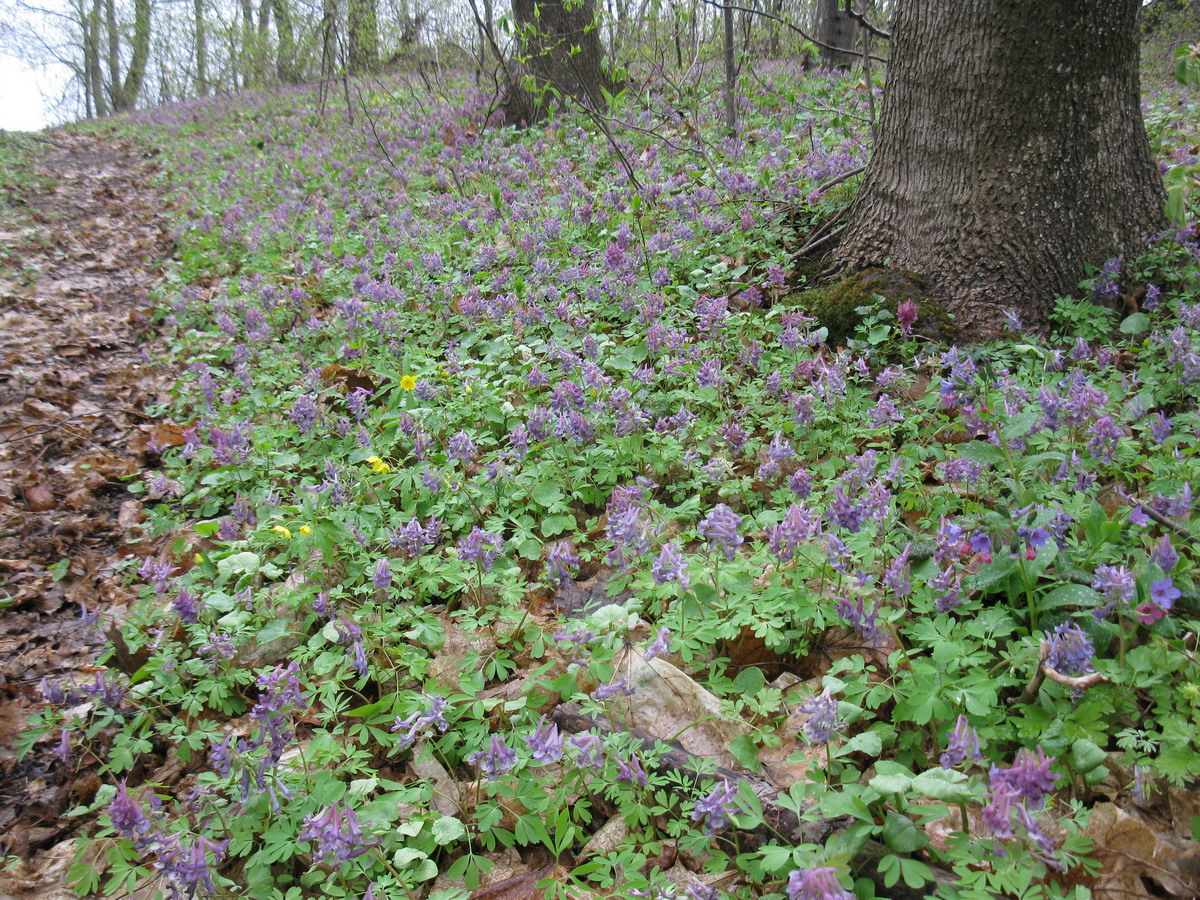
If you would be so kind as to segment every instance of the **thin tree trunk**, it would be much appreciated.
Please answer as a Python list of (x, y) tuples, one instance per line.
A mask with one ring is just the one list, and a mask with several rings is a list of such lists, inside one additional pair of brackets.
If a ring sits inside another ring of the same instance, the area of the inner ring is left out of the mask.
[(85, 43), (86, 75), (96, 116), (100, 117), (108, 115), (109, 107), (106, 96), (100, 58), (101, 28), (101, 0), (92, 0), (90, 11), (87, 17)]
[(115, 107), (119, 111), (132, 109), (136, 104), (143, 85), (147, 61), (149, 56), (151, 37), (151, 0), (135, 0), (134, 6), (135, 14), (134, 31), (129, 66), (119, 92), (120, 103)]
[(112, 108), (118, 110), (122, 108), (120, 94), (121, 81), (120, 76), (120, 42), (116, 16), (115, 0), (105, 0), (104, 7), (108, 47), (107, 65), (108, 69), (108, 88)]
[(736, 134), (737, 124), (736, 97), (736, 80), (737, 76), (735, 61), (734, 26), (734, 9), (726, 4), (723, 8), (724, 39), (723, 52), (725, 76), (724, 91), (725, 123), (726, 131), (731, 135)]
[(337, 0), (322, 0), (322, 49), (321, 72), (323, 79), (328, 79), (333, 77), (336, 68), (337, 56)]
[(286, 0), (270, 0), (270, 5), (273, 9), (277, 36), (276, 74), (279, 81), (286, 84), (298, 81), (298, 69), (296, 59), (296, 49), (291, 12)]
[(846, 269), (889, 263), (925, 275), (967, 338), (991, 336), (1002, 328), (1006, 308), (1017, 312), (1029, 328), (1044, 328), (1055, 297), (1074, 291), (1086, 264), (1099, 265), (1112, 257), (1138, 254), (1146, 237), (1163, 225), (1165, 192), (1149, 149), (1140, 108), (1138, 0), (1046, 0), (1039, 4), (1010, 4), (989, 0), (906, 0), (897, 6), (891, 25), (892, 52), (877, 144), (863, 184), (847, 215), (847, 235), (836, 256)]
[(207, 64), (207, 40), (203, 4), (203, 0), (194, 0), (194, 41), (196, 70), (195, 74), (196, 94), (202, 97), (207, 95), (209, 91)]

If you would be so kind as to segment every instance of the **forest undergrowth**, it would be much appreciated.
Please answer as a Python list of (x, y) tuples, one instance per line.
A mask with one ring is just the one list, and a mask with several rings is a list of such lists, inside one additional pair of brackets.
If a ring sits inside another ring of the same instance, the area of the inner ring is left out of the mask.
[[(20, 747), (98, 770), (103, 786), (75, 815), (88, 824), (71, 877), (81, 894), (403, 898), (538, 897), (762, 898), (1195, 896), (1200, 861), (1200, 596), (1196, 585), (1200, 427), (1200, 241), (1193, 200), (1139, 258), (1109, 261), (1055, 307), (1056, 335), (1030, 336), (1013, 316), (1009, 338), (980, 347), (935, 342), (936, 304), (868, 298), (842, 343), (797, 297), (820, 282), (792, 253), (849, 200), (869, 151), (866, 88), (859, 79), (762, 62), (746, 80), (738, 134), (721, 138), (720, 97), (651, 78), (621, 94), (603, 133), (587, 116), (562, 113), (538, 129), (499, 128), (468, 76), (361, 80), (341, 98), (303, 88), (155, 109), (108, 126), (153, 148), (173, 208), (176, 254), (157, 297), (167, 364), (181, 373), (147, 447), (159, 470), (132, 487), (146, 503), (138, 554), (119, 575), (140, 589), (139, 603), (108, 615), (112, 645), (94, 681), (46, 681), (45, 705)], [(1164, 170), (1196, 166), (1200, 96), (1173, 86), (1147, 93), (1146, 120)]]

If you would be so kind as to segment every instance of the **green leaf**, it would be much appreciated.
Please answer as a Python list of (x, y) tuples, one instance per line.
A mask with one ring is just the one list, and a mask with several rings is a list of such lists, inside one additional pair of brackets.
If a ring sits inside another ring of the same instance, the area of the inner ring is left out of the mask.
[(227, 579), (235, 575), (252, 575), (258, 572), (261, 566), (261, 558), (255, 553), (248, 551), (244, 551), (217, 561), (217, 569), (220, 576)]
[(291, 631), (292, 623), (286, 619), (276, 619), (260, 630), (256, 636), (255, 641), (259, 646), (263, 646), (279, 639), (286, 635)]
[(856, 735), (844, 744), (839, 755), (852, 752), (861, 752), (871, 757), (877, 757), (882, 751), (882, 737), (874, 731), (865, 731)]
[(1071, 764), (1073, 769), (1080, 774), (1086, 774), (1103, 765), (1107, 759), (1107, 755), (1105, 751), (1092, 741), (1085, 738), (1081, 738), (1074, 741), (1071, 747)]
[(372, 716), (390, 706), (392, 702), (392, 698), (390, 694), (388, 698), (354, 708), (343, 713), (343, 715), (350, 717), (365, 718)]
[(1101, 595), (1093, 589), (1085, 585), (1071, 583), (1058, 586), (1047, 593), (1038, 601), (1038, 609), (1042, 611), (1067, 607), (1076, 607), (1082, 609), (1090, 609), (1100, 605)]
[(889, 809), (887, 812), (882, 831), (882, 838), (887, 846), (899, 853), (912, 853), (927, 846), (930, 838), (908, 817)]
[(408, 847), (402, 847), (395, 852), (392, 859), (393, 865), (397, 868), (402, 868), (415, 861), (428, 858), (426, 853), (414, 848)]
[(978, 590), (987, 594), (1016, 570), (1017, 566), (1017, 560), (1010, 556), (1004, 556), (982, 567), (978, 573), (965, 579), (966, 587), (970, 590)]
[(949, 803), (962, 803), (970, 801), (974, 795), (968, 783), (968, 777), (963, 773), (952, 769), (934, 768), (921, 773), (912, 780), (911, 789), (914, 794)]
[(459, 819), (449, 816), (444, 816), (432, 822), (432, 833), (436, 844), (444, 846), (462, 838), (466, 836), (466, 829), (464, 825)]
[(1149, 316), (1143, 313), (1139, 312), (1130, 315), (1125, 318), (1120, 325), (1120, 329), (1121, 333), (1132, 335), (1142, 334), (1149, 329), (1151, 320)]
[(913, 779), (908, 776), (896, 773), (898, 774), (883, 774), (874, 776), (868, 783), (870, 787), (882, 795), (903, 795), (907, 794), (912, 785)]
[(542, 524), (541, 530), (543, 535), (547, 537), (553, 537), (574, 528), (576, 524), (575, 517), (568, 515), (560, 514), (546, 517)]
[(743, 734), (733, 739), (729, 744), (728, 748), (730, 753), (738, 763), (747, 769), (756, 772), (761, 771), (761, 765), (758, 759), (759, 748), (749, 736)]
[(972, 441), (959, 447), (957, 454), (960, 458), (996, 466), (1005, 465), (1007, 461), (1003, 451), (999, 447), (979, 441)]
[(63, 558), (47, 569), (55, 583), (61, 581), (66, 577), (69, 572), (70, 563), (69, 559)]
[(531, 488), (531, 495), (536, 502), (545, 507), (549, 507), (558, 503), (563, 499), (564, 495), (560, 487), (556, 484), (552, 482), (543, 482)]

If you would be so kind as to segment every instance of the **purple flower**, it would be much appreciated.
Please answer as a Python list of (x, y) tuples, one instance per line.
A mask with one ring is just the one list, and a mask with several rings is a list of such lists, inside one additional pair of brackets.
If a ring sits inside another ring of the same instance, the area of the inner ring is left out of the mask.
[(215, 842), (198, 836), (190, 847), (184, 848), (179, 833), (159, 836), (154, 842), (156, 855), (155, 865), (172, 883), (172, 894), (176, 897), (181, 896), (176, 887), (182, 888), (182, 894), (191, 897), (195, 895), (199, 886), (203, 885), (207, 893), (212, 894), (215, 889), (206, 855), (210, 851), (214, 858), (214, 865), (218, 865), (224, 857), (228, 841)]
[(644, 658), (648, 660), (660, 657), (667, 657), (669, 654), (669, 644), (670, 634), (668, 628), (662, 626), (657, 633), (654, 639), (647, 648), (644, 654)]
[(954, 728), (950, 734), (946, 750), (940, 755), (939, 764), (942, 768), (950, 769), (969, 759), (977, 761), (984, 759), (980, 750), (980, 742), (978, 732), (970, 726), (965, 716), (959, 715)]
[(634, 783), (644, 787), (648, 780), (647, 776), (638, 759), (636, 753), (631, 753), (628, 762), (619, 754), (613, 753), (613, 759), (619, 769), (615, 780)]
[(724, 504), (718, 504), (700, 523), (697, 530), (698, 536), (708, 539), (710, 550), (718, 546), (723, 547), (727, 561), (734, 559), (736, 548), (742, 544), (744, 539), (738, 531), (741, 521), (741, 517)]
[(1149, 559), (1166, 573), (1172, 570), (1179, 559), (1179, 555), (1173, 548), (1169, 536), (1164, 535), (1151, 552)]
[(584, 732), (571, 737), (570, 742), (577, 752), (577, 759), (583, 766), (598, 767), (603, 767), (602, 742), (599, 736), (591, 732)]
[(572, 579), (574, 572), (578, 570), (580, 562), (579, 556), (575, 553), (571, 544), (566, 541), (559, 541), (550, 545), (547, 551), (546, 562), (546, 573), (550, 580), (560, 586), (564, 585)]
[(427, 712), (416, 711), (406, 718), (397, 716), (390, 731), (394, 733), (406, 731), (399, 739), (399, 747), (404, 748), (414, 743), (420, 733), (428, 727), (432, 726), (440, 733), (447, 732), (449, 724), (444, 715), (447, 704), (447, 700), (441, 695), (424, 694), (425, 698), (431, 704)]
[(737, 786), (726, 780), (712, 790), (707, 796), (697, 801), (691, 817), (694, 822), (704, 820), (706, 834), (713, 836), (730, 823), (730, 817), (741, 810), (733, 800), (737, 792)]
[(543, 715), (537, 728), (532, 735), (528, 736), (527, 742), (533, 761), (547, 763), (554, 762), (562, 758), (564, 750), (564, 738), (560, 735), (557, 725), (547, 722)]
[(1165, 612), (1173, 608), (1173, 602), (1181, 596), (1181, 591), (1175, 587), (1171, 578), (1167, 577), (1151, 583), (1151, 601)]
[(1105, 606), (1093, 612), (1097, 619), (1106, 618), (1118, 604), (1125, 605), (1133, 598), (1136, 585), (1133, 573), (1121, 566), (1101, 565), (1095, 571), (1091, 585), (1093, 589), (1104, 595), (1107, 601)]
[(907, 300), (899, 304), (897, 311), (897, 319), (902, 332), (906, 335), (910, 334), (918, 319), (919, 313), (919, 308), (916, 302), (911, 300)]
[(662, 585), (671, 582), (678, 584), (681, 590), (687, 590), (690, 586), (690, 574), (685, 560), (676, 541), (670, 541), (663, 545), (659, 555), (653, 561), (651, 567), (651, 575), (656, 585)]
[(1022, 330), (1024, 326), (1019, 316), (1012, 310), (1004, 310), (1005, 324), (1005, 330), (1011, 332), (1018, 332)]
[(817, 867), (819, 868), (793, 870), (789, 875), (787, 889), (788, 900), (853, 900), (855, 894), (843, 888), (838, 880), (838, 869), (831, 867)]
[(472, 458), (477, 451), (476, 447), (466, 432), (460, 430), (449, 439), (449, 455), (463, 462), (470, 462)]
[(482, 773), (490, 780), (495, 780), (502, 774), (509, 771), (516, 765), (518, 760), (516, 752), (509, 748), (502, 737), (492, 736), (489, 749), (475, 752), (467, 757), (466, 761), (471, 764), (478, 765)]
[(383, 558), (379, 560), (374, 572), (372, 581), (375, 588), (380, 591), (386, 591), (390, 587), (392, 580), (388, 558)]
[(878, 600), (873, 604), (870, 613), (866, 611), (864, 597), (858, 596), (853, 603), (848, 598), (839, 597), (835, 607), (838, 615), (846, 621), (865, 641), (873, 642), (879, 637), (880, 631), (877, 621), (879, 606)]
[(910, 542), (904, 550), (892, 563), (883, 576), (883, 584), (898, 598), (903, 598), (911, 592), (911, 585), (909, 565), (909, 557), (912, 546)]
[(172, 605), (182, 621), (191, 624), (196, 624), (199, 620), (199, 611), (195, 597), (186, 589), (181, 589), (177, 595), (172, 601)]
[(1167, 440), (1171, 433), (1172, 420), (1164, 415), (1162, 412), (1158, 412), (1151, 421), (1150, 428), (1151, 436), (1157, 443), (1161, 444)]
[(622, 676), (609, 683), (602, 684), (591, 694), (592, 698), (598, 701), (604, 701), (613, 697), (619, 694), (630, 696), (634, 694), (635, 688), (629, 686), (626, 678)]
[(1076, 624), (1064, 622), (1057, 626), (1052, 633), (1047, 634), (1049, 649), (1046, 664), (1057, 671), (1067, 675), (1082, 675), (1093, 670), (1092, 661), (1094, 654), (1094, 647), (1087, 633)]
[(467, 536), (460, 540), (458, 547), (458, 556), (463, 562), (480, 564), (485, 572), (489, 572), (500, 554), (502, 546), (502, 539), (497, 535), (483, 531), (476, 525)]
[(1005, 769), (993, 767), (988, 778), (993, 791), (1003, 788), (1014, 795), (1026, 800), (1032, 809), (1040, 809), (1060, 776), (1049, 771), (1054, 759), (1047, 756), (1039, 746), (1034, 751), (1024, 748), (1018, 751), (1012, 767)]
[(109, 816), (114, 830), (127, 840), (138, 841), (144, 838), (152, 829), (152, 822), (146, 815), (141, 806), (128, 795), (126, 782), (123, 780), (108, 807)]
[(315, 841), (317, 845), (316, 856), (321, 859), (341, 863), (360, 856), (376, 843), (363, 834), (357, 815), (351, 807), (336, 803), (325, 808), (322, 812), (310, 815), (303, 820), (303, 827), (297, 837), (297, 841)]
[(799, 707), (799, 711), (811, 717), (800, 727), (811, 744), (828, 743), (834, 733), (845, 726), (845, 722), (837, 721), (838, 703), (831, 695), (830, 689), (826, 688), (821, 694), (812, 696)]

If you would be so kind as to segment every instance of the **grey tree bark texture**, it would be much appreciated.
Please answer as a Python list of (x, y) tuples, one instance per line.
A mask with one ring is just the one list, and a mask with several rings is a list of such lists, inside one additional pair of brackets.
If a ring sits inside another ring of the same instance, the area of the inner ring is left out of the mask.
[(860, 30), (858, 24), (842, 7), (842, 0), (817, 0), (815, 12), (815, 29), (818, 40), (822, 42), (819, 54), (821, 65), (832, 68), (848, 68), (858, 61), (859, 55), (855, 52)]
[[(526, 68), (540, 87), (549, 86), (561, 94), (596, 109), (605, 109), (606, 103), (601, 88), (612, 89), (603, 67), (604, 54), (592, 0), (512, 0), (512, 12), (521, 33), (521, 53)], [(519, 85), (509, 84), (505, 107), (508, 120), (532, 122), (545, 112), (534, 107), (527, 93)]]
[(893, 44), (877, 144), (859, 193), (849, 209), (846, 230), (834, 259), (845, 270), (881, 265), (921, 273), (956, 321), (963, 341), (989, 337), (1001, 331), (1006, 308), (1016, 311), (1028, 328), (1044, 329), (1055, 298), (1075, 290), (1088, 264), (1099, 265), (1112, 257), (1137, 255), (1148, 236), (1163, 225), (1164, 189), (1149, 149), (1140, 109), (1139, 83), (1138, 0), (1029, 0), (906, 0), (898, 5), (892, 23)]

